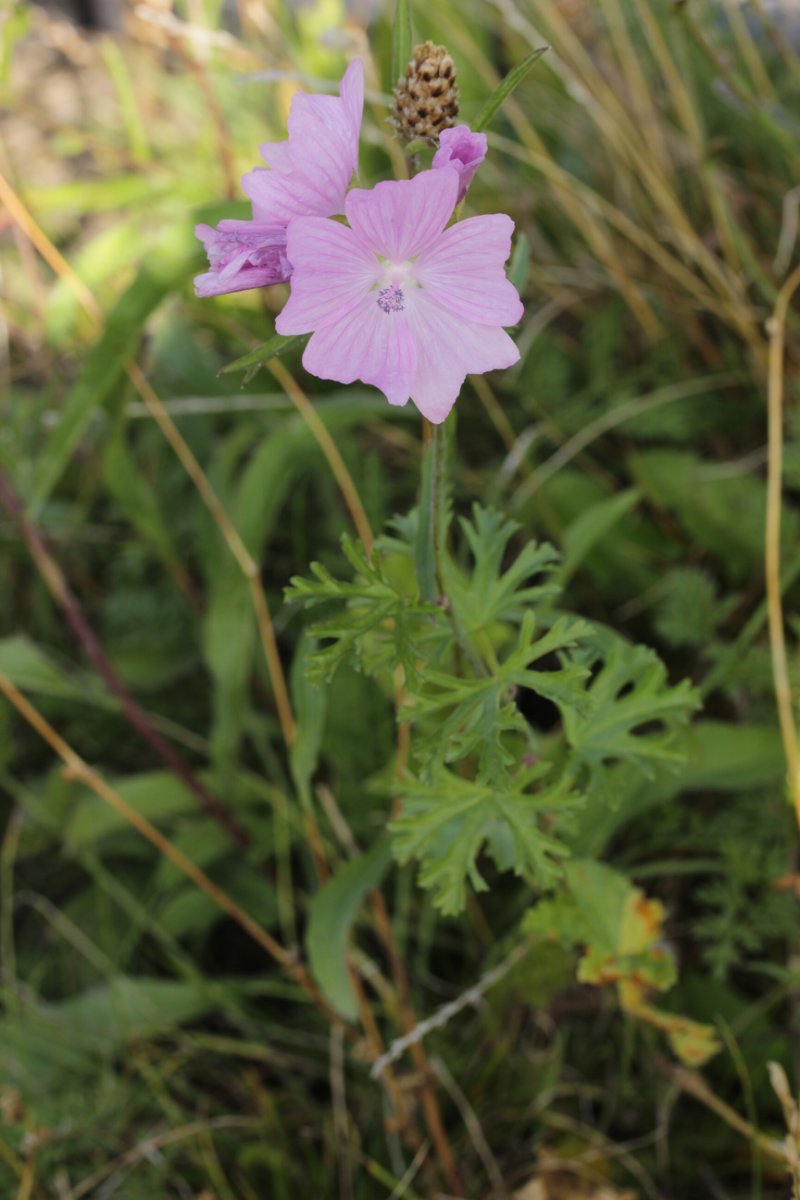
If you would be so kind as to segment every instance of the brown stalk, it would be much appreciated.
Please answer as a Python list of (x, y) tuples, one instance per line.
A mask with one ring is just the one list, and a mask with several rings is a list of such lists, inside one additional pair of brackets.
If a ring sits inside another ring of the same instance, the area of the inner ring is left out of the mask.
[(153, 725), (150, 719), (133, 698), (113, 667), (56, 561), (51, 554), (40, 530), (25, 513), (21, 502), (4, 473), (0, 471), (0, 500), (15, 522), (48, 589), (62, 610), (75, 635), (109, 691), (120, 701), (124, 717), (169, 768), (199, 800), (204, 810), (223, 827), (238, 847), (245, 851), (251, 844), (250, 835), (214, 794), (201, 782), (179, 754)]
[(243, 909), (188, 857), (109, 785), (99, 773), (81, 758), (16, 687), (4, 673), (0, 671), (0, 690), (20, 714), (58, 756), (64, 764), (66, 777), (84, 784), (148, 841), (185, 876), (189, 879), (248, 934), (309, 996), (325, 1018), (344, 1031), (345, 1035), (352, 1040), (354, 1032), (323, 997), (305, 965), (301, 962)]
[(800, 267), (797, 267), (781, 288), (768, 327), (769, 338), (768, 383), (768, 438), (767, 497), (765, 543), (765, 579), (767, 596), (768, 620), (774, 686), (780, 726), (787, 766), (789, 794), (800, 826), (800, 756), (788, 668), (782, 601), (780, 549), (782, 485), (784, 364), (785, 329), (789, 305), (800, 284)]
[[(295, 727), (285, 679), (258, 565), (250, 554), (197, 460), (138, 364), (131, 362), (125, 367), (128, 377), (205, 502), (228, 547), (248, 582), (268, 671), (271, 679), (282, 734), (287, 745), (291, 745), (295, 735)], [(66, 282), (88, 315), (97, 333), (103, 326), (103, 314), (93, 295), (37, 223), (7, 180), (0, 173), (0, 198), (14, 220), (58, 276)]]

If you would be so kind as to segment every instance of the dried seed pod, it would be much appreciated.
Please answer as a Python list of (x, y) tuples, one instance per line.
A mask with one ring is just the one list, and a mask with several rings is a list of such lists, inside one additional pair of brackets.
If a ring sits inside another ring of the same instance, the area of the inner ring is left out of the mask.
[(391, 122), (403, 138), (410, 142), (422, 138), (435, 146), (442, 130), (453, 125), (458, 113), (459, 98), (454, 62), (445, 48), (427, 41), (414, 48), (404, 76), (397, 81)]

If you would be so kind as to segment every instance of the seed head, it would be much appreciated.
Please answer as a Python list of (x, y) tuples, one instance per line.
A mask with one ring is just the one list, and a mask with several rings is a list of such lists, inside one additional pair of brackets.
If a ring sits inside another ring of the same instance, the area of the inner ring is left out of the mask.
[(453, 125), (458, 113), (459, 96), (453, 60), (445, 48), (428, 41), (414, 48), (404, 76), (397, 81), (391, 122), (405, 140), (423, 139), (437, 146), (440, 132)]

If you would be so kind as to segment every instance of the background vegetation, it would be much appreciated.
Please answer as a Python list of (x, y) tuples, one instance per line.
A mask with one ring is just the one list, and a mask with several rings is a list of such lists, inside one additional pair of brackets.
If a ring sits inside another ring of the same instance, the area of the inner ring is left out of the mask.
[[(798, 1079), (798, 832), (787, 794), (764, 585), (766, 496), (769, 317), (798, 257), (800, 49), (779, 4), (601, 0), (441, 0), (413, 9), (415, 35), (445, 43), (456, 60), (466, 121), (532, 48), (550, 45), (492, 122), (489, 157), (468, 197), (472, 212), (510, 211), (519, 231), (513, 270), (526, 302), (517, 368), (466, 384), (457, 408), (454, 510), (465, 517), (477, 498), (518, 522), (506, 560), (535, 538), (560, 550), (561, 608), (656, 651), (693, 714), (669, 762), (625, 765), (577, 816), (567, 840), (575, 860), (601, 860), (665, 908), (654, 929), (680, 970), (661, 1007), (713, 1028), (718, 1051), (699, 1074), (679, 1064), (659, 1027), (623, 1016), (616, 989), (576, 980), (577, 948), (519, 931), (534, 893), (490, 860), (479, 862), (490, 892), (467, 890), (464, 914), (444, 917), (410, 864), (389, 866), (383, 838), (406, 734), (396, 734), (392, 691), (346, 665), (324, 690), (307, 679), (309, 616), (283, 590), (314, 561), (345, 575), (341, 536), (356, 520), (378, 532), (418, 499), (421, 439), (418, 418), (363, 387), (336, 388), (303, 375), (296, 349), (247, 373), (220, 369), (267, 339), (283, 296), (267, 292), (196, 301), (190, 279), (203, 266), (193, 224), (246, 213), (237, 182), (263, 141), (281, 138), (292, 87), (331, 84), (354, 53), (369, 67), (361, 175), (366, 183), (392, 175), (399, 151), (386, 126), (393, 16), (379, 4), (182, 1), (127, 10), (117, 36), (87, 35), (24, 4), (5, 12), (1, 31), (4, 408), (0, 442), (0, 672), (12, 704), (0, 703), (2, 961), (0, 1193), (19, 1199), (376, 1197), (788, 1197), (786, 1106), (770, 1061)], [(796, 688), (800, 444), (795, 416), (798, 318), (786, 320), (786, 434), (780, 566), (792, 688)], [(299, 735), (287, 752), (287, 713), (261, 654), (265, 590)], [(406, 1030), (438, 1013), (437, 1025), (375, 1081), (369, 1063)], [(543, 738), (559, 724), (554, 705), (523, 694), (518, 706)], [(578, 881), (590, 915), (614, 909), (604, 879)], [(37, 730), (20, 717), (25, 695), (49, 725)], [(628, 686), (650, 677), (646, 653)]]

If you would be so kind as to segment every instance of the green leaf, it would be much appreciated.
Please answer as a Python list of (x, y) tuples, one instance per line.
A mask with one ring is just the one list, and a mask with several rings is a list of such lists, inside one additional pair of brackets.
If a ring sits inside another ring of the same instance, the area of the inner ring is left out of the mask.
[(473, 130), (477, 132), (485, 130), (489, 125), (495, 114), (507, 98), (525, 78), (533, 65), (550, 47), (544, 46), (534, 50), (508, 73), (488, 100), (472, 124)]
[(280, 357), (291, 349), (306, 344), (309, 335), (284, 335), (276, 334), (263, 344), (231, 363), (222, 368), (219, 374), (223, 375), (233, 373), (237, 371), (245, 371), (243, 384), (249, 383), (263, 364), (275, 357)]
[(327, 707), (327, 690), (308, 679), (309, 663), (317, 648), (313, 639), (304, 631), (299, 643), (292, 662), (290, 681), (292, 703), (296, 720), (296, 736), (290, 751), (290, 765), (293, 779), (303, 806), (307, 809), (311, 807), (311, 794), (310, 783), (317, 766), (324, 732)]
[[(180, 815), (198, 812), (198, 798), (174, 775), (167, 771), (149, 771), (114, 782), (115, 791), (143, 816), (159, 825)], [(131, 828), (123, 817), (92, 793), (84, 792), (73, 813), (64, 835), (71, 849), (94, 844), (111, 835)]]
[(543, 901), (527, 914), (523, 927), (527, 933), (555, 939), (566, 945), (582, 945), (585, 951), (577, 975), (581, 981), (597, 985), (634, 979), (648, 987), (664, 990), (674, 982), (676, 976), (674, 960), (662, 943), (664, 911), (659, 901), (650, 901), (624, 876), (609, 866), (589, 860), (575, 860), (564, 865), (564, 874), (567, 891), (553, 899)]
[(685, 758), (676, 738), (677, 728), (685, 723), (700, 704), (697, 694), (686, 679), (674, 687), (669, 686), (664, 665), (653, 651), (644, 646), (634, 645), (610, 631), (596, 626), (592, 635), (593, 645), (585, 662), (597, 670), (588, 691), (589, 709), (583, 711), (564, 709), (564, 722), (567, 739), (573, 751), (573, 768), (581, 765), (588, 769), (590, 785), (601, 792), (605, 790), (604, 768), (609, 764), (620, 761), (632, 763), (651, 779), (656, 765), (680, 763)]
[(415, 858), (420, 860), (419, 883), (433, 892), (433, 902), (444, 915), (457, 915), (466, 904), (466, 883), (479, 892), (488, 889), (476, 863), (484, 845), (499, 869), (534, 878), (538, 884), (552, 883), (558, 874), (558, 861), (569, 852), (564, 844), (542, 828), (541, 817), (566, 814), (580, 802), (561, 779), (548, 784), (549, 763), (522, 769), (514, 779), (496, 784), (469, 780), (440, 765), (427, 782), (410, 776), (402, 782), (402, 810), (390, 827), (395, 857), (404, 864)]
[(393, 26), (392, 43), (392, 77), (389, 91), (393, 93), (399, 79), (405, 76), (406, 68), (411, 58), (413, 37), (412, 32), (411, 9), (410, 0), (396, 0)]
[(202, 985), (161, 979), (136, 978), (121, 975), (91, 990), (57, 1003), (38, 1003), (26, 1006), (22, 1014), (4, 1016), (0, 1022), (0, 1056), (6, 1077), (11, 1078), (26, 1096), (41, 1095), (78, 1077), (85, 1078), (96, 1070), (98, 1063), (114, 1055), (128, 1043), (164, 1033), (209, 1011), (214, 1005), (213, 990)]
[(461, 626), (468, 636), (486, 629), (500, 621), (518, 624), (532, 606), (544, 607), (559, 593), (559, 586), (542, 578), (554, 571), (558, 558), (557, 552), (548, 544), (527, 543), (504, 572), (503, 563), (510, 540), (521, 527), (497, 511), (475, 504), (471, 520), (461, 519), (460, 526), (472, 558), (472, 569), (464, 573), (448, 560), (447, 567), (447, 590)]
[(531, 247), (529, 239), (523, 231), (517, 234), (508, 270), (508, 278), (518, 292), (522, 293), (527, 282), (531, 259)]
[[(205, 658), (214, 679), (214, 725), (212, 733), (212, 759), (223, 774), (232, 768), (247, 709), (249, 684), (255, 661), (261, 666), (261, 655), (255, 656), (256, 632), (248, 583), (227, 551), (220, 552), (220, 541), (215, 534), (206, 568), (211, 595), (205, 620), (203, 641)], [(225, 494), (234, 487), (220, 489), (235, 525), (256, 562), (262, 560), (280, 512), (294, 480), (322, 457), (319, 446), (305, 422), (299, 416), (286, 419), (257, 446), (243, 471), (238, 472), (238, 460), (230, 465), (230, 475), (238, 475), (232, 500)], [(375, 411), (378, 403), (365, 392), (355, 391), (317, 405), (318, 414), (332, 434), (342, 433)]]
[(338, 603), (334, 615), (311, 626), (310, 633), (323, 644), (310, 661), (310, 676), (315, 683), (330, 679), (342, 663), (349, 661), (372, 675), (401, 662), (409, 682), (416, 681), (420, 661), (430, 660), (430, 642), (440, 640), (448, 622), (438, 605), (424, 605), (405, 589), (402, 582), (387, 572), (385, 556), (375, 551), (369, 561), (362, 546), (346, 535), (342, 538), (342, 548), (354, 572), (354, 581), (340, 581), (318, 562), (311, 565), (312, 579), (294, 577), (285, 593), (287, 601), (299, 601), (309, 608), (332, 600)]
[(352, 1021), (357, 1018), (358, 1008), (347, 970), (347, 947), (352, 927), (362, 903), (367, 894), (379, 885), (391, 861), (389, 839), (381, 838), (369, 851), (345, 866), (313, 896), (309, 908), (309, 921), (306, 942), (311, 970), (325, 997), (342, 1016)]
[(559, 582), (563, 584), (567, 582), (595, 547), (638, 503), (639, 493), (637, 489), (628, 489), (605, 500), (597, 502), (583, 512), (569, 525), (564, 534), (564, 555), (561, 569), (559, 573)]
[(125, 512), (132, 525), (145, 541), (149, 542), (163, 561), (171, 566), (179, 561), (170, 531), (162, 517), (158, 490), (138, 473), (134, 454), (126, 441), (124, 424), (120, 421), (105, 446), (103, 457), (103, 469), (106, 486)]
[(0, 640), (0, 669), (20, 689), (70, 700), (89, 700), (96, 703), (99, 698), (105, 699), (108, 708), (116, 707), (116, 702), (104, 696), (88, 676), (81, 675), (74, 678), (51, 659), (33, 642), (22, 634)]
[(461, 678), (428, 665), (422, 685), (408, 711), (408, 719), (413, 720), (418, 731), (415, 740), (417, 758), (424, 757), (425, 762), (450, 763), (475, 752), (478, 757), (478, 774), (481, 779), (495, 779), (516, 758), (504, 743), (503, 734), (524, 732), (528, 726), (512, 701), (516, 688), (528, 688), (562, 707), (580, 710), (585, 706), (583, 683), (589, 673), (584, 666), (567, 663), (557, 670), (533, 671), (530, 664), (576, 646), (587, 627), (583, 622), (560, 617), (550, 629), (537, 638), (534, 614), (529, 611), (524, 618), (516, 645), (491, 673), (473, 678)]
[(147, 319), (163, 298), (191, 273), (196, 255), (194, 247), (189, 249), (183, 239), (176, 240), (174, 236), (162, 240), (151, 252), (134, 281), (109, 313), (103, 333), (88, 354), (85, 366), (68, 396), (58, 423), (39, 456), (30, 503), (34, 507), (40, 506), (49, 497), (96, 410), (122, 398), (125, 366), (135, 354)]

